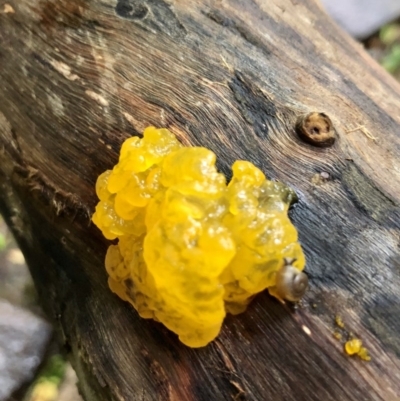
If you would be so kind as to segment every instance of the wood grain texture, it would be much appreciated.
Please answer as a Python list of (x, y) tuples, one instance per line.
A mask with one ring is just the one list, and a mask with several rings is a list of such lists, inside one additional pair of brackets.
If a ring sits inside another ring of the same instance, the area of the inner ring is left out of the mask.
[[(0, 208), (23, 250), (43, 302), (78, 373), (81, 391), (87, 400), (187, 401), (264, 400), (289, 401), (400, 400), (400, 112), (400, 87), (362, 49), (331, 22), (314, 0), (101, 0), (10, 0), (0, 3)], [(244, 314), (227, 318), (218, 339), (203, 349), (188, 349), (160, 324), (140, 319), (135, 311), (108, 291), (103, 260), (108, 244), (89, 220), (96, 203), (94, 185), (98, 175), (115, 164), (122, 141), (130, 135), (139, 135), (148, 124), (171, 129), (185, 145), (201, 145), (216, 151), (219, 169), (229, 176), (233, 160), (246, 158), (270, 176), (294, 187), (300, 199), (290, 212), (306, 254), (310, 289), (304, 301), (296, 311), (261, 293)], [(337, 140), (332, 147), (318, 148), (299, 140), (294, 127), (299, 116), (313, 111), (327, 113), (336, 129)], [(373, 359), (368, 363), (344, 355), (342, 343), (333, 338), (335, 314), (342, 316), (348, 330), (361, 337)]]

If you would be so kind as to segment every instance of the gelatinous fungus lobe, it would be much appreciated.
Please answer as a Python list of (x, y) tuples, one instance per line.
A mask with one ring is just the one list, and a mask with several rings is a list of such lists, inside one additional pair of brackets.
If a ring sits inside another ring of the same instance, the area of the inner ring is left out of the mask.
[(127, 139), (122, 146), (119, 161), (115, 167), (99, 176), (95, 190), (100, 200), (92, 219), (108, 239), (118, 239), (118, 244), (109, 246), (105, 262), (111, 290), (124, 300), (131, 303), (142, 317), (155, 319), (177, 334), (182, 342), (192, 347), (204, 346), (218, 335), (226, 312), (239, 313), (245, 310), (253, 295), (268, 288), (271, 294), (281, 299), (296, 301), (303, 295), (307, 285), (306, 276), (302, 272), (305, 262), (303, 252), (297, 240), (297, 232), (287, 216), (287, 210), (295, 195), (292, 190), (280, 183), (267, 180), (262, 172), (250, 162), (240, 161), (234, 162), (232, 181), (227, 185), (224, 176), (216, 170), (216, 154), (202, 147), (183, 147), (169, 130), (150, 127), (145, 130), (142, 140), (136, 137)]

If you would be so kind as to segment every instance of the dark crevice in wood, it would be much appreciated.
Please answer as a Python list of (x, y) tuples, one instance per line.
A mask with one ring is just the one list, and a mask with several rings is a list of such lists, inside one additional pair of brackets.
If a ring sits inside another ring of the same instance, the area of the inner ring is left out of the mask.
[(262, 51), (264, 55), (268, 57), (271, 53), (271, 51), (265, 44), (260, 37), (259, 37), (250, 29), (243, 24), (236, 20), (228, 18), (221, 12), (218, 10), (212, 10), (204, 13), (205, 16), (222, 27), (230, 29), (231, 31), (240, 35), (244, 40), (257, 49)]
[[(400, 206), (380, 189), (373, 181), (362, 172), (361, 172), (357, 166), (350, 162), (342, 172), (341, 181), (348, 194), (350, 199), (354, 202), (357, 209), (365, 211), (372, 219), (384, 225), (387, 219), (391, 214), (392, 211), (398, 210)], [(398, 227), (400, 230), (400, 225)]]
[(141, 23), (152, 31), (157, 31), (165, 33), (177, 39), (185, 36), (186, 32), (184, 27), (172, 10), (171, 5), (162, 0), (118, 0), (115, 10), (117, 15), (126, 19)]

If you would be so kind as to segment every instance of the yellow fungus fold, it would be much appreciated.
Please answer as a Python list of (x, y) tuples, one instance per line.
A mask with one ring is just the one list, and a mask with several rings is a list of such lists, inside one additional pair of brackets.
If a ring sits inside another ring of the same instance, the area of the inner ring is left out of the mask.
[(253, 295), (275, 285), (276, 272), (282, 267), (285, 258), (295, 259), (294, 266), (303, 271), (305, 259), (297, 238), (297, 232), (286, 214), (294, 195), (293, 191), (281, 183), (267, 180), (261, 170), (248, 161), (236, 161), (232, 167), (233, 177), (227, 186), (225, 177), (215, 169), (216, 156), (212, 151), (201, 147), (183, 147), (169, 130), (150, 127), (145, 130), (142, 139), (135, 137), (127, 139), (122, 146), (118, 165), (97, 177), (96, 190), (99, 201), (92, 219), (107, 239), (118, 239), (118, 244), (109, 246), (105, 262), (111, 290), (124, 300), (130, 302), (142, 317), (155, 319), (177, 334), (183, 343), (192, 347), (205, 346), (219, 334), (226, 313), (239, 313), (245, 310)]

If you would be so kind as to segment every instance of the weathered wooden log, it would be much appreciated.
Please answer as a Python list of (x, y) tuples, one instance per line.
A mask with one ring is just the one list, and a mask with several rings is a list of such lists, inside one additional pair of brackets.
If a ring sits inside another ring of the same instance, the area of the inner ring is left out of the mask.
[[(44, 306), (60, 333), (60, 338), (78, 373), (80, 389), (86, 400), (293, 400), (297, 401), (400, 400), (400, 180), (400, 87), (355, 42), (335, 26), (314, 0), (234, 0), (230, 1), (160, 0), (10, 0), (0, 6), (0, 208), (24, 252)], [(108, 244), (89, 220), (96, 204), (94, 185), (98, 175), (115, 164), (122, 141), (130, 135), (138, 135), (149, 125), (169, 128), (185, 144), (206, 146), (217, 153), (220, 170), (229, 176), (231, 163), (238, 158), (252, 161), (270, 177), (285, 182), (296, 190), (299, 200), (290, 213), (306, 252), (310, 291), (296, 311), (264, 294), (258, 295), (244, 314), (227, 318), (219, 338), (204, 349), (189, 349), (159, 323), (141, 319), (135, 311), (108, 290), (103, 258)], [(363, 340), (373, 359), (369, 363), (343, 354), (343, 342), (350, 331)], [(332, 122), (336, 142), (314, 146), (327, 129), (327, 118), (304, 121), (300, 117), (311, 112), (323, 112)], [(295, 131), (300, 120), (307, 129), (309, 143)], [(346, 329), (337, 328), (333, 320), (339, 313)], [(341, 342), (332, 334), (341, 330)]]

